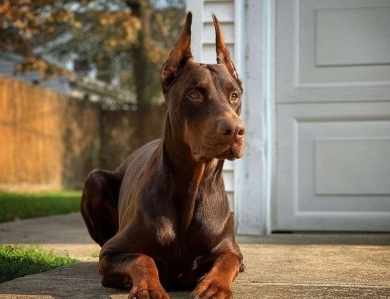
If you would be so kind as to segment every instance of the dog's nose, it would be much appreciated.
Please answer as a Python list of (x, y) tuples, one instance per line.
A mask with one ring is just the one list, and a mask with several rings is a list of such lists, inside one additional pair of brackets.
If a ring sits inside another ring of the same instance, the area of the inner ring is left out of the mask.
[(217, 129), (218, 134), (222, 137), (226, 139), (231, 139), (232, 137), (235, 141), (236, 140), (243, 137), (245, 133), (245, 128), (241, 120), (226, 119), (222, 119), (218, 124)]

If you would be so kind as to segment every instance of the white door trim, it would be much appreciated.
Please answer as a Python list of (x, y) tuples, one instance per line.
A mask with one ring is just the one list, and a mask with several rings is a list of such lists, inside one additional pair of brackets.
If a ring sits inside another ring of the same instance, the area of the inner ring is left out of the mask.
[(266, 234), (272, 234), (272, 199), (275, 193), (276, 181), (276, 165), (275, 161), (276, 153), (276, 148), (275, 144), (276, 136), (276, 122), (275, 89), (275, 23), (276, 15), (275, 10), (276, 4), (275, 0), (264, 0), (267, 4), (267, 11), (265, 12), (267, 17), (266, 30), (267, 51), (264, 58), (267, 63), (265, 72), (266, 84), (266, 103), (265, 112), (267, 123), (266, 121), (267, 141), (267, 150), (268, 156), (266, 160), (267, 172), (266, 179), (267, 191), (265, 199), (266, 201), (266, 217), (267, 221), (266, 230)]
[(235, 50), (241, 55), (234, 60), (245, 62), (240, 66), (239, 73), (243, 79), (244, 91), (242, 114), (247, 129), (244, 156), (236, 164), (235, 216), (238, 234), (257, 235), (271, 233), (271, 188), (273, 180), (273, 150), (274, 130), (273, 73), (273, 40), (274, 8), (275, 4), (274, 0), (248, 0), (247, 2), (241, 1), (235, 1), (236, 22), (242, 24), (236, 30)]

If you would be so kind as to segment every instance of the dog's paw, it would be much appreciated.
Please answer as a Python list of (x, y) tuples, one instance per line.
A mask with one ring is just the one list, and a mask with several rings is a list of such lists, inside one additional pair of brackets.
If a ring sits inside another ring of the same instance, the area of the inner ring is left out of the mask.
[(162, 286), (155, 286), (150, 285), (146, 286), (133, 286), (128, 297), (128, 299), (168, 299), (170, 298), (166, 291), (164, 290)]
[(190, 299), (207, 299), (211, 298), (226, 299), (233, 299), (233, 295), (231, 289), (228, 287), (216, 281), (211, 281), (203, 280), (190, 295)]

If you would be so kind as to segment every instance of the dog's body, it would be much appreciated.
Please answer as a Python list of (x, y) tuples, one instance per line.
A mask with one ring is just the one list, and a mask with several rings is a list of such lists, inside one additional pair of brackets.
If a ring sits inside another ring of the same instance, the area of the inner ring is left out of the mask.
[(85, 185), (81, 203), (81, 211), (91, 236), (102, 248), (99, 259), (99, 268), (104, 286), (117, 287), (132, 285), (129, 298), (169, 298), (164, 288), (196, 288), (191, 294), (191, 298), (232, 298), (231, 287), (234, 279), (242, 267), (242, 256), (234, 236), (234, 225), (222, 177), (223, 159), (233, 160), (242, 156), (245, 128), (238, 116), (240, 111), (242, 88), (223, 41), (218, 21), (213, 15), (216, 29), (217, 65), (198, 64), (193, 61), (190, 49), (191, 14), (189, 12), (183, 33), (161, 71), (161, 83), (168, 109), (164, 138), (150, 142), (128, 157), (115, 172), (96, 170), (89, 175)]

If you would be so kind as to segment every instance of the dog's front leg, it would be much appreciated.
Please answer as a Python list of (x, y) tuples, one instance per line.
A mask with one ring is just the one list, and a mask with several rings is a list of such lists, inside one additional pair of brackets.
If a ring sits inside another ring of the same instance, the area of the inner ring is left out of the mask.
[(99, 271), (102, 275), (102, 285), (106, 287), (122, 287), (127, 284), (133, 284), (128, 298), (131, 299), (137, 298), (138, 299), (169, 299), (169, 296), (162, 286), (159, 280), (158, 271), (155, 262), (151, 257), (144, 255), (136, 255), (119, 253), (119, 254), (114, 253), (106, 254), (102, 253), (99, 265)]
[(190, 295), (190, 298), (197, 299), (207, 299), (212, 298), (225, 299), (229, 299), (233, 298), (232, 291), (232, 284), (234, 280), (238, 274), (240, 266), (240, 261), (239, 257), (235, 254), (231, 252), (227, 252), (219, 256), (215, 261), (212, 268), (201, 281)]

